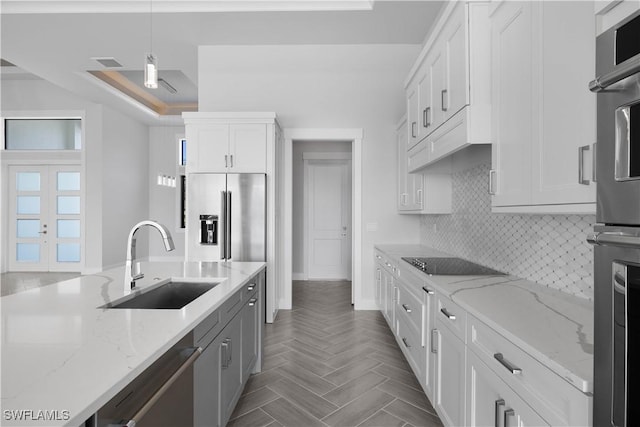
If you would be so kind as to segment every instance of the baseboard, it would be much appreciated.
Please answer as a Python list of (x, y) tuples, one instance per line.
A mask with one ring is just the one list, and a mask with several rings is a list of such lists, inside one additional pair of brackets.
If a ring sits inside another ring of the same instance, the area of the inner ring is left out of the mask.
[(292, 273), (292, 280), (299, 281), (305, 281), (309, 279), (305, 273)]
[(291, 302), (284, 299), (279, 299), (278, 304), (278, 309), (286, 310), (290, 310), (292, 309)]
[(366, 299), (368, 300), (355, 301), (354, 308), (356, 310), (379, 310), (379, 308), (376, 303), (375, 299)]

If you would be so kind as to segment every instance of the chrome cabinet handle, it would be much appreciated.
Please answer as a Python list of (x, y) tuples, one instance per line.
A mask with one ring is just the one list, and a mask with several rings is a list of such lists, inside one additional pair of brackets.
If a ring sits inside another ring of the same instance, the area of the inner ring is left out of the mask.
[(504, 421), (503, 425), (504, 427), (508, 427), (509, 425), (509, 418), (513, 416), (515, 416), (515, 411), (512, 409), (508, 409), (504, 411)]
[(431, 107), (426, 107), (423, 111), (423, 127), (427, 128), (431, 125), (430, 118)]
[(614, 70), (604, 75), (598, 77), (589, 83), (589, 89), (593, 92), (599, 92), (605, 90), (610, 86), (625, 78), (637, 73), (640, 72), (640, 60), (636, 60), (628, 63), (616, 66)]
[(521, 374), (523, 370), (519, 368), (514, 365), (505, 359), (502, 353), (497, 353), (493, 355), (495, 359), (514, 375)]
[(234, 168), (232, 167), (234, 167), (233, 154), (231, 154), (230, 157), (230, 167)]
[(597, 143), (593, 143), (592, 146), (592, 180), (593, 182), (597, 182), (597, 173), (596, 169), (597, 163), (597, 157), (596, 153)]
[(225, 154), (224, 159), (225, 157), (225, 168), (229, 167), (228, 166), (228, 155)]
[(434, 295), (435, 292), (434, 291), (430, 289), (425, 286), (426, 287), (422, 287), (423, 291), (427, 293), (429, 295)]
[(578, 148), (578, 183), (581, 185), (589, 185), (590, 181), (584, 178), (584, 155), (585, 151), (590, 151), (590, 145), (585, 145)]
[(447, 89), (443, 89), (441, 92), (441, 109), (446, 112), (448, 109), (448, 103), (447, 101), (447, 105), (445, 108), (445, 100), (446, 98), (448, 102), (448, 96), (446, 96), (448, 93)]
[(438, 351), (435, 345), (436, 341), (437, 343), (437, 338), (438, 330), (436, 329), (432, 329), (431, 334), (431, 352), (435, 354), (437, 354)]
[(489, 178), (488, 193), (491, 195), (495, 195), (496, 193), (494, 186), (494, 179), (496, 174), (496, 170), (492, 169), (489, 172)]
[(251, 300), (250, 298), (248, 305), (251, 306), (255, 306), (255, 304), (257, 300), (256, 298), (252, 298)]
[(450, 312), (445, 308), (441, 308), (441, 313), (446, 316), (449, 320), (456, 320), (456, 315)]
[(499, 424), (500, 413), (501, 407), (505, 407), (505, 400), (503, 399), (499, 399), (495, 401), (495, 409), (494, 426), (496, 427), (500, 427)]
[(405, 347), (409, 348), (412, 346), (407, 342), (406, 338), (402, 338), (403, 344), (404, 342)]
[(421, 205), (422, 205), (423, 202), (422, 197), (423, 191), (422, 189), (418, 189), (417, 192), (418, 204)]
[(412, 122), (411, 125), (411, 134), (412, 138), (416, 138), (416, 122)]
[(377, 280), (381, 280), (381, 271), (378, 267), (378, 269), (376, 269), (377, 273)]
[(229, 344), (230, 340), (228, 338), (224, 340), (223, 341), (221, 345), (221, 351), (222, 369), (227, 369), (229, 366)]
[(134, 415), (131, 419), (125, 423), (120, 425), (130, 426), (134, 427), (158, 401), (189, 367), (191, 367), (196, 360), (202, 353), (203, 349), (200, 347), (196, 347), (194, 351), (167, 380), (144, 404)]
[(409, 305), (403, 304), (402, 305), (403, 309), (408, 313), (410, 313), (413, 311), (407, 306)]
[(254, 290), (256, 285), (254, 284), (249, 284), (247, 288), (247, 292), (248, 290), (249, 292)]
[(623, 233), (607, 232), (602, 232), (600, 233), (595, 233), (587, 235), (587, 242), (593, 245), (598, 245), (607, 246), (607, 245), (624, 247), (637, 249), (640, 248), (640, 237), (635, 236)]

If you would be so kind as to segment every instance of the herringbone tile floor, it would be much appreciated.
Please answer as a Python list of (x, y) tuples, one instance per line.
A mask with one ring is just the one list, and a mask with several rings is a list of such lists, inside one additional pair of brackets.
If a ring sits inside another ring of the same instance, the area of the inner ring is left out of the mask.
[(438, 416), (416, 380), (381, 314), (373, 311), (354, 311), (350, 303), (351, 282), (326, 282), (306, 281), (293, 284), (293, 310), (279, 311), (276, 321), (265, 327), (263, 370), (250, 378), (228, 426), (239, 427), (286, 426), (290, 427), (343, 426), (381, 427), (442, 426)]

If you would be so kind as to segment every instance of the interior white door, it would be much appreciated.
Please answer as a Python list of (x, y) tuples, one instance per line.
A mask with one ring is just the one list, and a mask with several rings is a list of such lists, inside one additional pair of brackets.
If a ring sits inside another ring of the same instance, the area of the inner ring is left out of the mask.
[(306, 160), (307, 204), (307, 231), (308, 275), (309, 279), (351, 279), (351, 161), (346, 159), (338, 160)]
[(9, 191), (9, 237), (8, 241), (9, 271), (82, 271), (82, 247), (81, 234), (82, 226), (81, 175), (79, 166), (53, 166), (39, 165), (37, 166), (11, 166), (9, 170), (10, 174)]

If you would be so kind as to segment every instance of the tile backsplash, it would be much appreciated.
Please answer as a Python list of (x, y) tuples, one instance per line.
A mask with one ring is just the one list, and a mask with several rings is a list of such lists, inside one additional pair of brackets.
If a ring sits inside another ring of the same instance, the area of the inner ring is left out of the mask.
[(454, 173), (452, 177), (453, 193), (452, 214), (442, 215), (423, 215), (421, 221), (421, 243), (519, 277), (589, 300), (593, 300), (593, 249), (585, 240), (595, 221), (595, 215), (544, 215), (500, 214), (491, 212), (491, 200), (487, 190), (487, 180), (490, 164), (481, 164), (469, 169)]

